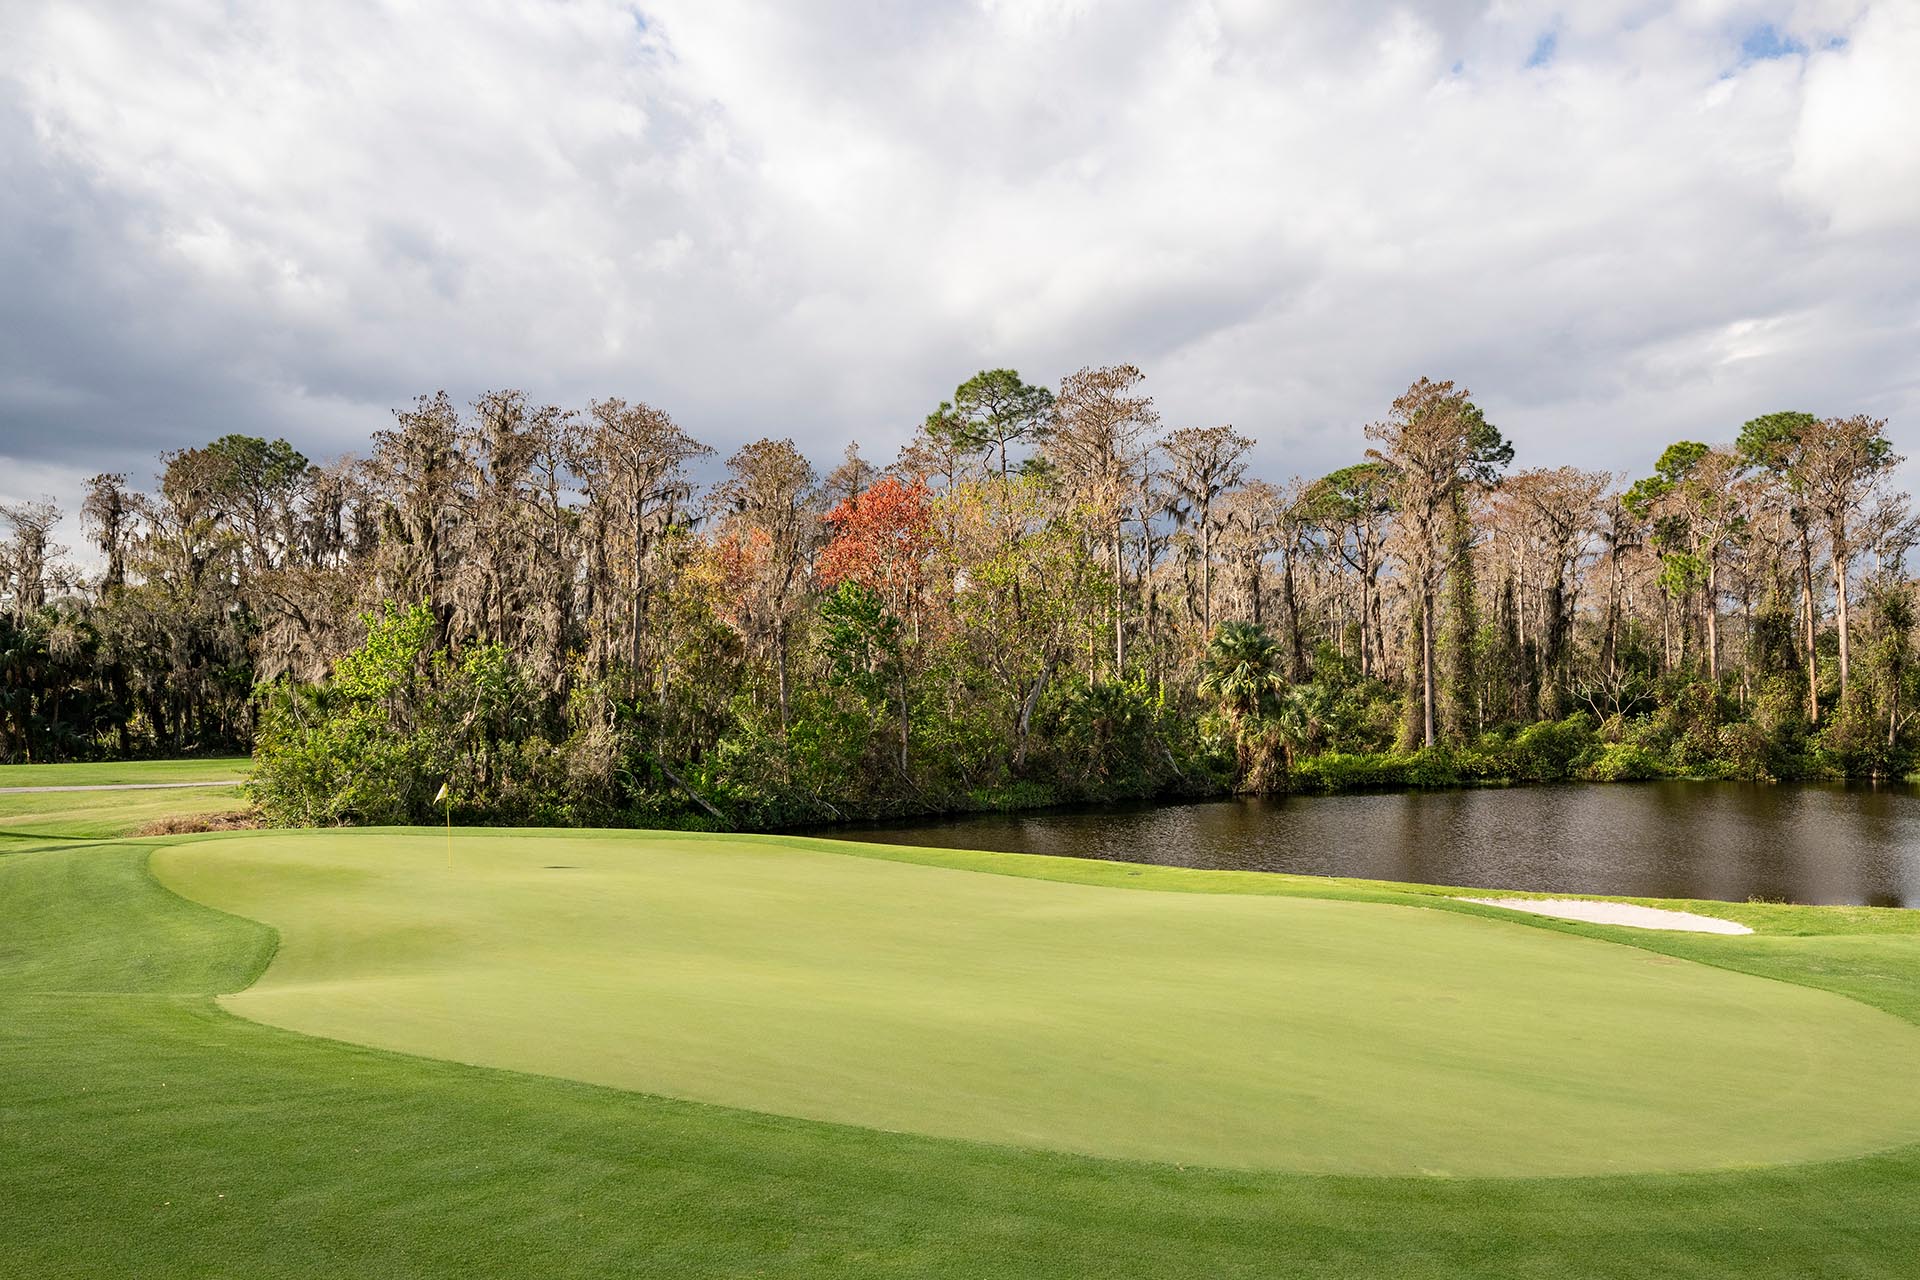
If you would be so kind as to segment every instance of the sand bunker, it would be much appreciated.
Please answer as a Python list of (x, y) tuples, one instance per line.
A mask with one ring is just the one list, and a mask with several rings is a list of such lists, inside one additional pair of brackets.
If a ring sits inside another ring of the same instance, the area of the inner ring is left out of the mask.
[(1465, 901), (1565, 919), (1646, 929), (1728, 934), (1751, 934), (1751, 928), (1736, 922), (1689, 912), (1655, 908), (1623, 903), (1573, 899), (1464, 898)]

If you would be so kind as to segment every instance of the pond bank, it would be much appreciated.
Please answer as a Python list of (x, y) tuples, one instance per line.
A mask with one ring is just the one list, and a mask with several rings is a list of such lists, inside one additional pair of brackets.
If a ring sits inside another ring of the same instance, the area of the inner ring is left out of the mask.
[(814, 835), (915, 845), (987, 849), (1200, 868), (1289, 872), (1525, 892), (1920, 907), (1920, 789), (1908, 784), (1767, 784), (1670, 780), (1635, 784), (1576, 784), (1206, 800), (1179, 804), (1087, 807), (814, 828)]

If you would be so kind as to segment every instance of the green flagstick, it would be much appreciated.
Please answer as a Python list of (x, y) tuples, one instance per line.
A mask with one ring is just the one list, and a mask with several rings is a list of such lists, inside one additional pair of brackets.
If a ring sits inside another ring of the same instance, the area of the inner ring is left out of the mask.
[(447, 859), (449, 869), (452, 865), (451, 812), (451, 805), (449, 793), (450, 782), (443, 784), (434, 798), (435, 803), (446, 801)]

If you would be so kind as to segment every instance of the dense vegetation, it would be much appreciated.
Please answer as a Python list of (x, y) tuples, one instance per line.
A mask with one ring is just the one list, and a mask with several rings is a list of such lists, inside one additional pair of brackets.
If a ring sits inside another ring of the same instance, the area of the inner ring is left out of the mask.
[(10, 506), (0, 605), (0, 759), (18, 761), (253, 748), (263, 811), (278, 823), (426, 819), (442, 783), (471, 820), (764, 826), (922, 811), (1142, 796), (1563, 778), (1901, 776), (1914, 765), (1914, 585), (1903, 568), (1917, 525), (1887, 481), (1897, 461), (1881, 420), (1776, 413), (1750, 421), (1723, 444), (1674, 443), (1642, 478), (1513, 466), (1513, 449), (1460, 388), (1423, 379), (1393, 403), (1358, 462), (1316, 479), (1273, 484), (1246, 476), (1250, 440), (1228, 427), (1161, 428), (1136, 368), (1082, 369), (1051, 391), (999, 369), (964, 382), (885, 469), (853, 448), (824, 476), (788, 440), (760, 439), (713, 467), (707, 449), (654, 407), (606, 399), (575, 413), (501, 391), (461, 411), (442, 393), (399, 412), (365, 457), (315, 466), (285, 442), (233, 435), (166, 455), (155, 493), (135, 493), (119, 474), (95, 477), (81, 512), (100, 570), (83, 578), (50, 543), (51, 506)]

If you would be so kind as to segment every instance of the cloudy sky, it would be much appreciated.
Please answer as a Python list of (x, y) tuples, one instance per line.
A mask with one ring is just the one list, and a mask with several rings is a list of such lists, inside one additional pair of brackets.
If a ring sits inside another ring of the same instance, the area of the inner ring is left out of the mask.
[(1007, 365), (1047, 383), (1084, 364), (1138, 363), (1169, 425), (1232, 423), (1260, 440), (1258, 470), (1276, 478), (1343, 465), (1362, 448), (1360, 429), (1417, 375), (1456, 378), (1518, 443), (1521, 462), (1643, 470), (1670, 439), (1728, 439), (1747, 416), (1784, 407), (1887, 415), (1904, 452), (1920, 452), (1920, 9), (1920, 0), (1425, 3), (794, 3), (435, 0), (237, 5), (189, 0), (5, 0), (0, 13), (0, 496), (76, 499), (82, 477), (103, 469), (150, 477), (156, 452), (233, 431), (284, 436), (316, 458), (356, 449), (416, 392), (511, 386), (562, 404), (610, 394), (654, 402), (719, 449), (762, 435), (790, 435), (823, 462), (852, 437), (887, 458), (926, 411), (976, 368)]

